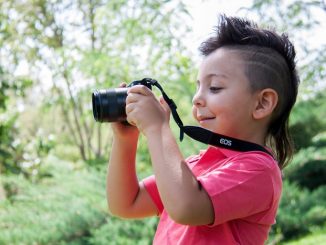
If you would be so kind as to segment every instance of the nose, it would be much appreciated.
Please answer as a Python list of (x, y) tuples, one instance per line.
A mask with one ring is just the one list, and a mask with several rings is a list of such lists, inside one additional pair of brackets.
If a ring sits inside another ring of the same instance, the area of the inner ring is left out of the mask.
[(201, 93), (199, 92), (201, 91), (197, 91), (193, 98), (192, 103), (193, 101), (193, 105), (198, 107), (199, 106), (203, 106), (205, 105), (205, 101)]

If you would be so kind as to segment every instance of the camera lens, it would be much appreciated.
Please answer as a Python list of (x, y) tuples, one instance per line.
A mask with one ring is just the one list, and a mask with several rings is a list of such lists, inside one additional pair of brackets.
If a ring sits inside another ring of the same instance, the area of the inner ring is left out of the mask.
[(97, 90), (92, 93), (92, 98), (93, 114), (96, 121), (103, 122), (109, 122), (126, 121), (126, 116), (125, 109), (127, 93), (127, 88), (114, 88), (116, 89)]

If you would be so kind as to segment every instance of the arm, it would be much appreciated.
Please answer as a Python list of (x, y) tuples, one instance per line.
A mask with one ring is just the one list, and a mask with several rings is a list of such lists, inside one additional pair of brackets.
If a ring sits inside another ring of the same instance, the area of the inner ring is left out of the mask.
[(142, 184), (139, 184), (136, 174), (135, 165), (136, 152), (139, 133), (136, 127), (126, 126), (120, 123), (112, 123), (113, 135), (113, 143), (109, 162), (107, 178), (107, 201), (110, 212), (114, 215), (126, 218), (138, 218), (148, 216), (156, 215), (157, 211), (156, 207)]
[(171, 218), (175, 220), (178, 223), (189, 225), (203, 225), (212, 223), (214, 220), (214, 214), (212, 205), (209, 197), (206, 192), (201, 186), (185, 162), (173, 135), (168, 125), (163, 125), (162, 127), (154, 130), (148, 131), (146, 135), (154, 171), (156, 178), (156, 182), (164, 205)]
[(144, 87), (140, 86), (136, 86), (129, 89), (127, 112), (129, 121), (137, 126), (143, 133), (147, 139), (157, 186), (164, 206), (170, 217), (178, 223), (190, 225), (201, 225), (213, 223), (214, 218), (214, 211), (209, 197), (204, 189), (200, 187), (198, 182), (185, 162), (169, 126), (169, 110), (166, 104), (163, 106), (157, 101), (151, 91)]

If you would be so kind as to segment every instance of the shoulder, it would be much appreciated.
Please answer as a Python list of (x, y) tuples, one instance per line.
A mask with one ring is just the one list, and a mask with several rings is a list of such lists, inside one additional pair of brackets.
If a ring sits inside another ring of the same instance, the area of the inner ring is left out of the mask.
[(253, 151), (249, 152), (241, 152), (237, 154), (235, 154), (231, 156), (226, 159), (226, 166), (235, 168), (244, 169), (249, 169), (259, 171), (279, 171), (278, 163), (273, 157), (266, 153), (258, 151)]
[(256, 180), (261, 183), (266, 191), (269, 189), (273, 193), (279, 196), (282, 188), (282, 173), (278, 165), (278, 162), (271, 156), (263, 152), (254, 151), (252, 152), (247, 152), (238, 154), (228, 159), (226, 166), (227, 169), (233, 173), (238, 173), (241, 177), (242, 173), (246, 175), (247, 180), (252, 179)]
[[(272, 157), (265, 153), (255, 152), (230, 152), (223, 160), (217, 160), (210, 169), (202, 174), (197, 178), (210, 197), (214, 208), (215, 218), (214, 224), (220, 224), (230, 220), (241, 219), (263, 212), (268, 212), (276, 207), (280, 197), (281, 189), (281, 184), (280, 171), (276, 162)], [(270, 223), (274, 223), (271, 219)]]
[[(220, 177), (218, 178), (229, 182), (228, 178), (240, 180), (247, 182), (248, 181), (255, 181), (259, 182), (263, 181), (266, 185), (270, 185), (273, 189), (273, 186), (279, 188), (282, 183), (282, 174), (277, 162), (273, 157), (266, 153), (258, 151), (242, 152), (227, 152), (226, 157), (222, 160), (216, 159), (216, 163), (211, 165), (208, 170), (204, 174), (212, 174)], [(229, 176), (226, 178), (221, 178), (221, 176)]]

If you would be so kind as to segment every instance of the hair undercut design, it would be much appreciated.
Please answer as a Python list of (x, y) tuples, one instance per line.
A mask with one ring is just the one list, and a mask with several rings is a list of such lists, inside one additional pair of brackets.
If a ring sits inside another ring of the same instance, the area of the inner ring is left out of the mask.
[(221, 47), (236, 51), (243, 60), (245, 69), (245, 74), (250, 82), (250, 87), (253, 92), (267, 88), (272, 88), (277, 92), (279, 99), (268, 128), (266, 143), (273, 149), (279, 164), (280, 168), (285, 167), (293, 156), (294, 149), (291, 137), (289, 133), (289, 126), (288, 124), (290, 112), (295, 103), (298, 91), (299, 79), (296, 68), (295, 59), (295, 50), (293, 45), (289, 40), (286, 34), (279, 35), (273, 30), (259, 28), (256, 24), (245, 19), (222, 15), (216, 30), (216, 36), (211, 37), (202, 43), (199, 49), (205, 57)]

